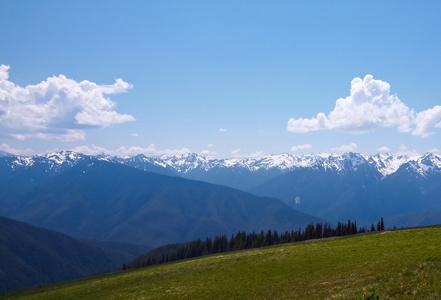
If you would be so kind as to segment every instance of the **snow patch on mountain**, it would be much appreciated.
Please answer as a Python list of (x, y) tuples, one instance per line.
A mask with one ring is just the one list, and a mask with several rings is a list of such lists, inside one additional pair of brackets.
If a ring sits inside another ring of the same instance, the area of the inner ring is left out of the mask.
[(375, 166), (376, 169), (385, 177), (392, 174), (396, 172), (400, 166), (406, 163), (415, 157), (410, 157), (406, 155), (393, 155), (388, 153), (386, 154), (379, 154), (369, 157), (369, 163)]
[(431, 174), (437, 173), (441, 173), (441, 157), (432, 153), (427, 153), (425, 155), (413, 160), (411, 160), (407, 163), (409, 164), (408, 170), (423, 177), (425, 177)]
[(172, 156), (164, 155), (156, 157), (148, 157), (142, 154), (129, 157), (115, 157), (103, 155), (97, 156), (90, 156), (70, 151), (61, 151), (43, 155), (3, 157), (2, 159), (8, 159), (10, 168), (31, 167), (37, 164), (44, 164), (48, 170), (58, 171), (63, 168), (75, 165), (79, 162), (88, 158), (101, 160), (128, 165), (147, 171), (149, 165), (173, 170), (178, 173), (184, 174), (194, 171), (201, 171), (208, 172), (214, 169), (236, 169), (240, 171), (255, 172), (262, 172), (270, 170), (276, 170), (282, 173), (300, 169), (310, 169), (328, 171), (343, 172), (356, 171), (360, 168), (375, 169), (384, 178), (396, 172), (402, 166), (408, 163), (408, 168), (421, 176), (426, 176), (433, 172), (441, 172), (441, 158), (438, 154), (429, 153), (422, 156), (410, 156), (398, 154), (379, 154), (371, 156), (367, 156), (357, 153), (348, 152), (341, 155), (337, 154), (311, 154), (298, 156), (289, 154), (280, 154), (270, 155), (259, 158), (237, 158), (215, 159), (211, 157), (192, 153)]
[(16, 169), (14, 168), (21, 167), (31, 167), (34, 163), (35, 162), (33, 158), (32, 157), (28, 157), (25, 156), (21, 157), (16, 157), (16, 158), (11, 164), (11, 168)]

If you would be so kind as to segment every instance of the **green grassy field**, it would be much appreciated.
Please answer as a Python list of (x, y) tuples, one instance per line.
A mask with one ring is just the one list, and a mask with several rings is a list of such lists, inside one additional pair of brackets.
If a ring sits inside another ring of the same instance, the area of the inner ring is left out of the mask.
[(9, 294), (0, 295), (0, 299), (355, 299), (369, 292), (378, 292), (381, 299), (421, 299), (430, 297), (439, 299), (441, 294), (441, 227), (431, 227), (405, 230), (387, 231), (375, 234), (291, 244), (223, 254), (140, 269), (101, 275)]

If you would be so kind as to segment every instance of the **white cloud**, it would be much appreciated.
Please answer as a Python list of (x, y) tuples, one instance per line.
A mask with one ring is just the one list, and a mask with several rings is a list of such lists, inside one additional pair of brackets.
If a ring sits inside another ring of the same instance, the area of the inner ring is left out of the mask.
[(318, 113), (316, 118), (289, 118), (287, 125), (287, 130), (293, 132), (306, 133), (311, 131), (324, 130), (337, 130), (355, 134), (368, 132), (383, 127), (396, 127), (399, 132), (408, 132), (412, 131), (412, 134), (424, 137), (435, 133), (438, 128), (441, 128), (441, 106), (436, 106), (433, 108), (415, 114), (414, 110), (408, 107), (395, 95), (390, 95), (390, 84), (380, 80), (375, 80), (372, 75), (366, 75), (363, 79), (356, 77), (351, 82), (350, 96), (338, 99), (334, 108), (327, 116), (323, 112)]
[(236, 149), (232, 151), (231, 150), (231, 155), (232, 153), (233, 157), (240, 158), (258, 158), (262, 157), (263, 153), (262, 151), (257, 151), (252, 153), (246, 154), (239, 154), (241, 150), (242, 149)]
[(427, 152), (434, 153), (438, 153), (441, 151), (437, 148), (433, 148), (431, 149)]
[(106, 154), (115, 155), (113, 151), (110, 151), (102, 147), (94, 145), (90, 146), (78, 146), (69, 150), (81, 153), (88, 155), (93, 155)]
[(263, 153), (263, 151), (258, 151), (248, 154), (244, 155), (244, 157), (249, 158), (258, 158), (262, 157)]
[(54, 132), (50, 133), (34, 132), (35, 133), (18, 134), (10, 133), (10, 136), (16, 139), (20, 140), (24, 140), (32, 138), (35, 138), (49, 140), (57, 140), (67, 142), (81, 140), (85, 140), (85, 132), (82, 130), (64, 129), (66, 130), (55, 130), (54, 128)]
[(83, 129), (93, 127), (106, 127), (113, 124), (118, 124), (135, 120), (133, 116), (116, 112), (116, 104), (106, 96), (125, 92), (133, 86), (118, 78), (113, 85), (100, 85), (86, 80), (77, 82), (62, 75), (51, 77), (35, 85), (29, 85), (23, 88), (8, 80), (10, 66), (0, 65), (0, 129), (3, 134), (19, 139), (35, 138), (60, 140), (65, 141), (84, 140), (85, 134)]
[(135, 137), (139, 137), (139, 134), (137, 133), (133, 133), (131, 134), (130, 135), (130, 136)]
[(147, 148), (137, 146), (127, 147), (122, 146), (117, 149), (113, 150), (104, 148), (99, 146), (91, 145), (93, 146), (78, 146), (70, 150), (78, 152), (90, 155), (95, 155), (105, 153), (105, 154), (121, 156), (131, 156), (139, 154), (143, 154), (147, 156), (153, 156), (168, 155), (166, 156), (180, 155), (190, 153), (190, 149), (186, 148), (172, 150), (170, 149), (161, 150), (157, 149), (154, 144), (150, 144)]
[(386, 146), (383, 146), (376, 149), (378, 152), (390, 152), (391, 150), (390, 148)]
[(30, 148), (26, 149), (16, 149), (11, 147), (7, 144), (4, 143), (0, 145), (0, 150), (9, 153), (16, 155), (33, 155), (34, 153), (35, 152), (31, 149)]
[(312, 148), (312, 145), (310, 144), (302, 144), (304, 145), (299, 145), (291, 147), (290, 151), (291, 150), (292, 151), (296, 151), (301, 150), (308, 149)]
[(241, 150), (240, 148), (238, 149), (236, 149), (232, 151), (231, 152), (232, 155), (238, 155)]
[(349, 144), (340, 146), (340, 147), (333, 148), (330, 150), (341, 152), (352, 152), (356, 150), (357, 146), (355, 143), (351, 143)]
[(221, 132), (225, 132), (228, 130), (225, 128), (219, 128), (218, 131)]
[(412, 150), (407, 148), (407, 146), (403, 144), (399, 147), (399, 151), (395, 154), (406, 155), (410, 157), (415, 157), (415, 158), (420, 156), (421, 154), (417, 151), (413, 149)]
[(422, 137), (426, 137), (435, 133), (438, 128), (441, 128), (441, 106), (436, 106), (432, 108), (421, 112), (416, 114), (415, 122), (416, 126), (412, 134), (417, 135), (421, 135)]
[(215, 145), (211, 144), (208, 144), (205, 146), (209, 147), (213, 147)]
[(218, 155), (218, 153), (214, 151), (211, 151), (207, 149), (205, 149), (201, 151), (200, 154), (206, 156), (214, 156)]

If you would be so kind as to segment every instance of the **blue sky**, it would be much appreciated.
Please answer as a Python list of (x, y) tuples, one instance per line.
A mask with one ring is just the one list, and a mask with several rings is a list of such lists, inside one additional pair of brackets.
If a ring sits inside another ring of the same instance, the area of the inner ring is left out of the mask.
[(123, 155), (142, 153), (153, 155), (191, 152), (209, 154), (216, 157), (255, 156), (282, 153), (296, 154), (353, 151), (367, 154), (384, 153), (441, 151), (441, 97), (439, 88), (441, 83), (441, 1), (276, 1), (8, 1), (0, 0), (0, 135), (0, 150), (21, 154), (33, 154), (65, 149), (95, 154), (102, 152)]

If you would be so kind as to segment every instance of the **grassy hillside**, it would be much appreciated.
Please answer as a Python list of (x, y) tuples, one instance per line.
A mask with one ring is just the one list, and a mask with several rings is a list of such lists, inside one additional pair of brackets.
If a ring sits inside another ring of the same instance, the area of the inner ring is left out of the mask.
[(354, 299), (368, 292), (378, 292), (381, 299), (419, 299), (441, 295), (441, 227), (431, 227), (378, 233), (353, 237), (286, 245), (217, 255), (163, 265), (93, 277), (0, 296), (1, 299), (200, 299)]

